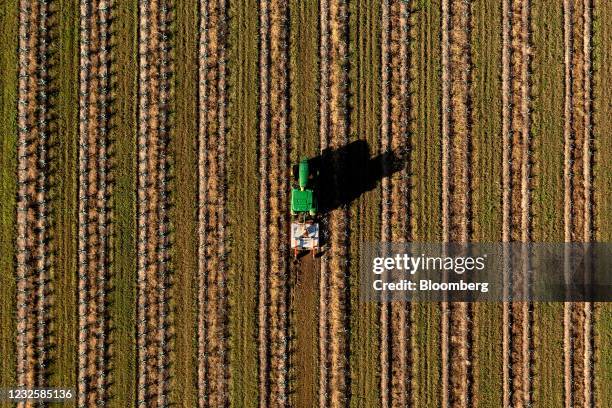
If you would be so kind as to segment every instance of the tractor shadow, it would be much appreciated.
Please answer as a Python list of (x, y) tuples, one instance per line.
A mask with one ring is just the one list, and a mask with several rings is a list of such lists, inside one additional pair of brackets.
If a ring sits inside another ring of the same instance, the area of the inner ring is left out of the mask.
[(403, 152), (386, 151), (371, 158), (369, 143), (363, 140), (358, 140), (336, 149), (326, 148), (321, 154), (309, 160), (309, 164), (314, 171), (319, 171), (316, 179), (319, 214), (324, 216), (331, 211), (348, 205), (357, 199), (363, 194), (376, 188), (382, 179), (406, 168), (407, 164), (406, 159), (407, 155)]

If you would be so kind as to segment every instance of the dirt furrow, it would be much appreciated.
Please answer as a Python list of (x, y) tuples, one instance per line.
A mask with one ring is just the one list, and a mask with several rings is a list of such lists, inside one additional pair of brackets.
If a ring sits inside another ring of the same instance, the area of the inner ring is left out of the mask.
[[(441, 7), (441, 56), (442, 70), (441, 74), (442, 102), (441, 122), (442, 140), (441, 146), (442, 160), (442, 234), (443, 242), (449, 242), (450, 196), (449, 170), (451, 165), (450, 156), (450, 74), (450, 26), (451, 22), (450, 9), (450, 0), (442, 0)], [(449, 349), (450, 326), (448, 302), (442, 302), (440, 306), (441, 310), (441, 384), (442, 389), (441, 404), (443, 408), (449, 407), (449, 378), (450, 374)]]
[[(592, 96), (591, 49), (592, 23), (592, 4), (590, 0), (569, 0), (564, 2), (565, 83), (566, 87), (565, 101), (564, 154), (565, 214), (565, 242), (591, 242), (593, 236), (592, 215), (592, 117), (591, 100)], [(592, 395), (593, 373), (593, 359), (592, 304), (587, 302), (566, 302), (564, 309), (565, 397), (565, 406), (588, 407), (594, 406)]]
[(170, 128), (169, 108), (171, 63), (170, 54), (170, 6), (165, 0), (140, 3), (139, 28), (139, 98), (138, 167), (138, 315), (137, 319), (138, 355), (138, 406), (168, 406), (169, 364), (171, 319), (169, 307), (170, 292), (169, 249), (170, 245), (168, 211), (170, 202), (168, 180), (168, 139)]
[[(442, 207), (443, 241), (448, 242), (466, 242), (470, 239), (471, 199), (471, 176), (470, 172), (471, 154), (471, 101), (471, 66), (470, 47), (471, 9), (469, 1), (462, 0), (444, 1), (442, 5), (442, 102), (443, 116), (442, 120), (443, 200)], [(472, 357), (471, 330), (473, 307), (467, 303), (443, 302), (441, 306), (443, 316), (441, 328), (442, 344), (442, 376), (443, 386), (442, 406), (465, 407), (473, 405), (473, 381), (470, 361)]]
[(288, 140), (289, 103), (287, 93), (289, 80), (288, 65), (288, 34), (287, 5), (283, 3), (263, 1), (260, 3), (261, 23), (261, 35), (260, 68), (262, 79), (260, 95), (261, 116), (260, 135), (262, 148), (260, 159), (262, 183), (260, 194), (261, 205), (260, 212), (261, 222), (267, 225), (261, 230), (260, 240), (269, 241), (259, 248), (266, 251), (260, 253), (260, 368), (260, 401), (267, 406), (284, 406), (288, 403), (289, 393), (289, 363), (288, 324), (289, 320), (288, 251), (288, 178), (289, 145)]
[[(49, 334), (50, 283), (49, 232), (48, 180), (50, 123), (49, 105), (50, 81), (48, 70), (49, 13), (47, 1), (19, 1), (19, 24), (18, 145), (18, 170), (16, 262), (17, 308), (17, 386), (21, 388), (46, 387), (50, 345)], [(33, 406), (29, 403), (19, 403), (19, 406)]]
[(108, 399), (107, 390), (109, 384), (107, 376), (109, 355), (107, 333), (109, 326), (107, 308), (109, 253), (109, 234), (110, 230), (107, 198), (109, 194), (108, 169), (108, 147), (110, 78), (109, 41), (110, 7), (105, 0), (92, 2), (82, 1), (80, 10), (81, 30), (80, 107), (79, 144), (79, 260), (78, 268), (79, 282), (79, 294), (78, 406), (87, 406), (105, 403)]
[[(324, 257), (321, 262), (320, 268), (319, 313), (319, 407), (327, 407), (328, 403), (329, 389), (329, 346), (328, 342), (329, 338), (329, 321), (328, 317), (329, 293), (328, 264)], [(329, 86), (329, 15), (330, 11), (329, 6), (329, 0), (320, 0), (320, 90), (319, 94), (320, 98), (320, 121), (319, 126), (320, 148), (321, 152), (328, 148), (329, 142)]]
[[(320, 407), (336, 407), (345, 406), (348, 400), (348, 358), (347, 318), (348, 240), (348, 212), (346, 206), (340, 203), (341, 196), (331, 197), (334, 204), (323, 222), (329, 231), (326, 252), (321, 261), (321, 295), (320, 326), (320, 350), (319, 363), (321, 368), (320, 387)], [(346, 2), (339, 0), (322, 0), (321, 5), (321, 121), (320, 147), (322, 151), (328, 148), (333, 149), (331, 160), (332, 183), (335, 191), (340, 189), (345, 176), (344, 169), (345, 158), (337, 150), (348, 143), (347, 114), (347, 62), (348, 50), (347, 35), (348, 11)]]
[[(503, 225), (502, 238), (504, 242), (528, 242), (531, 238), (531, 206), (530, 191), (531, 167), (530, 158), (531, 152), (530, 129), (530, 36), (530, 0), (509, 0), (504, 2), (503, 23), (503, 75), (502, 79), (503, 95), (503, 188)], [(504, 303), (504, 342), (503, 347), (504, 357), (504, 406), (529, 406), (531, 402), (532, 387), (531, 383), (532, 373), (532, 306), (529, 302)], [(508, 291), (525, 289), (529, 283), (529, 276), (518, 274), (507, 278)]]
[[(381, 148), (383, 154), (393, 153), (388, 160), (395, 160), (399, 163), (384, 162), (383, 166), (392, 167), (401, 166), (401, 170), (382, 180), (381, 238), (383, 242), (406, 242), (409, 238), (409, 218), (408, 175), (406, 167), (400, 164), (408, 162), (408, 92), (408, 7), (405, 2), (392, 0), (383, 2), (382, 15), (382, 77), (383, 89), (382, 93)], [(410, 306), (402, 301), (381, 304), (381, 394), (383, 406), (403, 407), (408, 405), (411, 398), (410, 351), (409, 345), (410, 337)]]
[[(381, 74), (382, 78), (381, 123), (381, 148), (383, 152), (389, 150), (390, 108), (390, 87), (389, 83), (390, 77), (389, 67), (390, 59), (389, 51), (390, 45), (390, 0), (383, 0), (382, 5), (381, 59), (382, 67)], [(387, 302), (383, 301), (380, 306), (380, 373), (381, 403), (383, 408), (390, 407), (391, 381), (391, 339), (393, 334), (390, 325), (390, 313), (391, 305)], [(390, 180), (387, 176), (381, 182), (381, 242), (390, 242), (390, 211), (391, 189)]]
[(225, 138), (226, 98), (225, 73), (226, 9), (224, 0), (217, 1), (201, 1), (200, 40), (200, 54), (199, 83), (199, 220), (198, 236), (199, 240), (198, 301), (198, 381), (199, 407), (227, 406), (229, 400), (227, 358), (227, 319), (228, 309), (226, 289), (227, 272), (225, 262), (225, 226), (226, 222), (225, 207), (226, 184), (225, 175), (226, 142)]
[[(593, 161), (592, 106), (592, 74), (591, 45), (592, 41), (593, 7), (592, 0), (583, 0), (583, 42), (582, 46), (583, 58), (583, 107), (584, 120), (583, 125), (584, 133), (582, 150), (583, 182), (583, 197), (584, 201), (583, 208), (583, 242), (591, 242), (593, 235), (593, 225), (592, 221), (593, 211), (592, 169)], [(586, 301), (583, 305), (584, 316), (583, 337), (584, 348), (583, 353), (583, 406), (589, 408), (593, 407), (597, 404), (594, 395), (594, 356), (593, 350), (595, 342), (593, 327), (593, 304)]]

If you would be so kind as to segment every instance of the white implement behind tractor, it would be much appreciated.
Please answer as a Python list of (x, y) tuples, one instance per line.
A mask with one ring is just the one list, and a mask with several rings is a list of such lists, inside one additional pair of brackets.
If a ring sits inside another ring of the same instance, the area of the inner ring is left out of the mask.
[(312, 221), (307, 221), (303, 222), (291, 222), (291, 247), (295, 258), (297, 258), (299, 252), (304, 251), (310, 251), (315, 256), (319, 247), (319, 224)]

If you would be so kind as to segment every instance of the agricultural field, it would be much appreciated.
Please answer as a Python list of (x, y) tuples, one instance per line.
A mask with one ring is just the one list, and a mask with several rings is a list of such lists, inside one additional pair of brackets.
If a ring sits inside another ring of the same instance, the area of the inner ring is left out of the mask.
[[(612, 3), (602, 0), (184, 0), (3, 0), (0, 9), (0, 388), (69, 388), (73, 396), (65, 404), (0, 401), (0, 406), (157, 407), (527, 407), (612, 408), (612, 305), (601, 302), (366, 302), (360, 295), (361, 248), (368, 243), (447, 242), (612, 242)], [(318, 223), (323, 244), (317, 255), (301, 254), (295, 261), (291, 245), (293, 166), (305, 157), (317, 164)]]

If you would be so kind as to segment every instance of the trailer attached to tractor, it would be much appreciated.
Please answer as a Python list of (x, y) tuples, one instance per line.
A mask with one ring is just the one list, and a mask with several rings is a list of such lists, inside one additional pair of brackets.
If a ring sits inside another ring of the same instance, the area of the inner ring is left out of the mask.
[(317, 199), (315, 193), (315, 174), (310, 167), (308, 159), (302, 159), (298, 165), (292, 167), (292, 177), (293, 185), (291, 191), (291, 214), (292, 218), (291, 229), (291, 247), (295, 258), (297, 259), (299, 253), (303, 251), (310, 251), (314, 256), (319, 248), (319, 225), (316, 221), (317, 209)]

